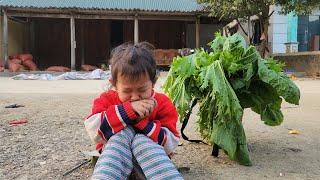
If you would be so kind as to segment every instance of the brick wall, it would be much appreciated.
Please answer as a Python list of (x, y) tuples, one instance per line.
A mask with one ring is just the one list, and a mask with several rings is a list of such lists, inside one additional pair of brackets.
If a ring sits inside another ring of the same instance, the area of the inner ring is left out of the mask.
[(309, 52), (301, 52), (295, 53), (279, 54), (275, 54), (273, 55), (274, 59), (281, 60), (279, 61), (285, 62), (286, 65), (285, 70), (288, 71), (301, 72), (305, 72), (307, 76), (320, 76), (320, 51), (313, 51)]

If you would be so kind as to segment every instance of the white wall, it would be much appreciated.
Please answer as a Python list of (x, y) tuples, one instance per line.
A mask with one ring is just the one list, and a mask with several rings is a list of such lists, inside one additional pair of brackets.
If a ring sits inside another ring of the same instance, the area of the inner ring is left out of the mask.
[(320, 8), (318, 9), (314, 9), (311, 14), (311, 15), (320, 16)]
[[(276, 11), (273, 14), (270, 18), (270, 23), (268, 35), (269, 35), (269, 46), (272, 54), (273, 53), (285, 53), (286, 51), (285, 43), (287, 42), (287, 35), (288, 19), (287, 15), (283, 15), (278, 12), (282, 9), (278, 6), (274, 6), (270, 8)], [(319, 9), (315, 9), (311, 14), (309, 17), (309, 21), (319, 21), (320, 11)]]
[[(8, 19), (8, 55), (12, 55), (25, 52), (26, 46), (28, 43), (28, 37), (27, 30), (28, 26), (26, 24), (22, 24)], [(1, 16), (0, 16), (0, 59), (3, 59), (2, 48), (3, 24), (2, 26), (3, 17)]]
[(269, 24), (270, 22), (268, 34), (269, 40), (269, 45), (271, 53), (285, 53), (286, 51), (286, 47), (284, 43), (288, 42), (287, 41), (287, 34), (288, 22), (288, 18), (286, 15), (282, 15), (278, 12), (281, 10), (280, 7), (278, 7), (274, 6), (270, 8), (275, 11), (274, 12), (272, 16), (270, 17)]

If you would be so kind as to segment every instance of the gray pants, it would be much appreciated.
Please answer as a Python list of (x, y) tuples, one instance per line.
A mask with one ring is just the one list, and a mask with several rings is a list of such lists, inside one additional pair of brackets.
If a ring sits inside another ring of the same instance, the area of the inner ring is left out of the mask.
[[(127, 179), (131, 173), (133, 169), (137, 170), (141, 169), (148, 180), (149, 179), (153, 179), (157, 180), (166, 179), (183, 179), (182, 177), (165, 152), (162, 146), (159, 145), (154, 142), (148, 137), (142, 134), (136, 134), (132, 127), (128, 127), (123, 130), (112, 136), (109, 140), (105, 146), (101, 155), (95, 167), (93, 174), (92, 179), (113, 179), (118, 180)], [(136, 163), (133, 162), (137, 161), (137, 165), (142, 168), (134, 167)]]

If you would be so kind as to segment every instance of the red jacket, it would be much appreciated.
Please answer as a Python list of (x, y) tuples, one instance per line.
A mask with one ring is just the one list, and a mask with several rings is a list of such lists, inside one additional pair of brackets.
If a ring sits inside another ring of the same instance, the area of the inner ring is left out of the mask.
[(144, 134), (149, 137), (155, 142), (165, 147), (167, 153), (172, 151), (178, 143), (179, 138), (179, 134), (176, 128), (176, 124), (178, 119), (178, 115), (176, 109), (169, 98), (165, 95), (160, 93), (154, 93), (153, 96), (157, 102), (157, 106), (150, 115), (136, 124), (132, 123), (137, 117), (133, 110), (130, 102), (121, 102), (116, 91), (110, 89), (108, 92), (102, 93), (100, 97), (94, 100), (94, 102), (91, 115), (85, 120), (85, 125), (89, 135), (93, 141), (97, 143), (97, 149), (100, 150), (110, 137), (125, 128), (126, 126), (130, 125), (134, 127), (136, 131)]

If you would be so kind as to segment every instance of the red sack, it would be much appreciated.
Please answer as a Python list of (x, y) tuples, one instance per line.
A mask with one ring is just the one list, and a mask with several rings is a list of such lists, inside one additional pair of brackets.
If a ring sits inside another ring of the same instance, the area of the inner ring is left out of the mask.
[(46, 71), (61, 72), (67, 72), (71, 71), (71, 69), (67, 67), (61, 66), (52, 66), (48, 68), (47, 67)]
[(20, 64), (16, 64), (18, 63), (11, 62), (11, 59), (8, 63), (10, 73), (11, 72), (17, 72), (24, 69), (22, 65)]
[(30, 54), (21, 54), (17, 56), (19, 57), (18, 58), (22, 60), (23, 61), (29, 60), (33, 60), (33, 56)]
[(154, 53), (155, 57), (156, 60), (163, 59), (164, 59), (165, 55), (165, 54), (164, 50), (160, 49), (156, 49)]
[(168, 49), (167, 52), (167, 56), (171, 61), (175, 56), (176, 58), (179, 54), (177, 49)]
[(84, 64), (85, 65), (81, 65), (81, 70), (84, 71), (92, 71), (98, 68), (96, 66)]
[(161, 49), (157, 49), (155, 50), (154, 51), (154, 57), (157, 65), (164, 65), (166, 64), (165, 60), (166, 62), (166, 55), (165, 50)]
[(3, 72), (4, 70), (4, 63), (1, 59), (0, 61), (0, 72)]
[(17, 54), (18, 55), (13, 55), (9, 56), (9, 59), (19, 59), (19, 55)]
[(22, 61), (19, 59), (12, 59), (10, 60), (9, 61), (9, 62), (17, 64), (22, 64)]
[(31, 60), (26, 60), (22, 62), (23, 66), (24, 66), (28, 69), (32, 71), (34, 71), (38, 70), (37, 65)]

